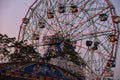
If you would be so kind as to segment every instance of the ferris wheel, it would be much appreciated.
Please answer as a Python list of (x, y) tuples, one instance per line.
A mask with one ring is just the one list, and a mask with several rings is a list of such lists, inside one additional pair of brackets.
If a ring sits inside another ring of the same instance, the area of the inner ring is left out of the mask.
[(68, 54), (75, 54), (83, 60), (86, 67), (85, 73), (88, 78), (92, 78), (94, 76), (98, 76), (93, 79), (97, 79), (98, 77), (105, 76), (105, 71), (109, 68), (110, 68), (109, 64), (111, 61), (112, 65), (116, 62), (115, 61), (117, 50), (119, 33), (118, 26), (117, 24), (120, 22), (120, 18), (115, 13), (114, 7), (113, 6), (110, 2), (109, 0), (36, 0), (30, 7), (28, 11), (23, 19), (23, 21), (20, 27), (20, 30), (18, 38), (20, 40), (27, 40), (29, 44), (33, 44), (37, 52), (39, 52), (41, 55), (46, 56), (50, 55), (50, 52), (54, 52), (54, 54), (62, 54), (65, 50), (67, 55)]

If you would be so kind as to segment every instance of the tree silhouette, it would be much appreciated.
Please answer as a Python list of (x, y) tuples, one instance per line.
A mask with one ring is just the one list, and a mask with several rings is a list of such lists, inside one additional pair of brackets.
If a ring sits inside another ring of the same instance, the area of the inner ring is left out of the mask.
[(38, 61), (40, 57), (39, 53), (36, 52), (33, 46), (34, 45), (28, 45), (24, 43), (24, 41), (17, 42), (17, 41), (10, 47), (14, 47), (15, 50), (14, 51), (10, 56), (10, 60), (8, 61), (15, 61), (13, 62), (18, 61)]
[(5, 35), (0, 34), (0, 61), (3, 62), (9, 62), (24, 61), (37, 61), (41, 58), (40, 57), (39, 53), (36, 52), (33, 46), (34, 45), (29, 45), (25, 43), (27, 42), (23, 41), (16, 41), (16, 38), (15, 37), (13, 38), (8, 37), (5, 33)]
[(8, 61), (10, 53), (10, 51), (11, 51), (9, 46), (15, 41), (15, 38), (9, 38), (6, 34), (4, 35), (0, 34), (0, 61), (4, 62)]

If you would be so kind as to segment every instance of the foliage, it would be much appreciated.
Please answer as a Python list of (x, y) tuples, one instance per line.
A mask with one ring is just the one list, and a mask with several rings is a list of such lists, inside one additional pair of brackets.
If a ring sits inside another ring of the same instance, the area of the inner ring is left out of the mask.
[(38, 61), (40, 57), (40, 56), (35, 50), (33, 46), (34, 45), (29, 45), (25, 43), (27, 42), (23, 41), (18, 41), (20, 42), (16, 41), (16, 38), (9, 38), (6, 34), (4, 35), (0, 34), (0, 61), (2, 62), (6, 62), (10, 61), (11, 63), (11, 61), (15, 62), (16, 61)]
[(9, 47), (13, 42), (14, 44), (15, 38), (9, 38), (6, 34), (4, 35), (0, 34), (0, 61), (5, 62), (7, 61), (10, 53), (10, 47)]
[(33, 46), (34, 45), (28, 45), (26, 44), (22, 41), (18, 42), (16, 42), (10, 47), (14, 47), (15, 49), (14, 54), (13, 52), (10, 56), (10, 61), (37, 61), (38, 60), (40, 56), (35, 50)]

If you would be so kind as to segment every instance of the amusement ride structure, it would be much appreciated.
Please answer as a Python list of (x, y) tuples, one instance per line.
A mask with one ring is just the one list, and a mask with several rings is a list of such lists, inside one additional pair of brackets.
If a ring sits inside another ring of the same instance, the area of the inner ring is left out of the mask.
[(22, 41), (27, 40), (27, 44), (31, 44), (33, 45), (35, 50), (42, 56), (42, 60), (38, 60), (46, 64), (51, 64), (63, 69), (71, 74), (72, 74), (76, 77), (73, 77), (69, 80), (103, 80), (109, 78), (113, 76), (113, 73), (111, 69), (113, 67), (115, 67), (116, 60), (116, 56), (118, 44), (119, 32), (118, 24), (120, 21), (120, 17), (116, 15), (114, 7), (109, 0), (36, 0), (29, 8), (21, 24), (18, 39), (19, 41), (24, 40)]

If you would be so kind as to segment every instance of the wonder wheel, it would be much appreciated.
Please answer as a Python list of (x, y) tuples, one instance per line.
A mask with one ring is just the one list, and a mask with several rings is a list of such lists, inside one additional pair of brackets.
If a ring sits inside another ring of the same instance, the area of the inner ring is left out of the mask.
[[(57, 65), (67, 70), (68, 69), (72, 70), (77, 73), (84, 72), (84, 75), (80, 74), (78, 74), (84, 76), (84, 80), (101, 79), (106, 76), (106, 71), (109, 70), (109, 72), (111, 67), (115, 66), (115, 61), (117, 49), (119, 32), (117, 24), (120, 22), (120, 18), (115, 13), (114, 7), (110, 2), (109, 0), (36, 0), (29, 8), (28, 12), (26, 14), (20, 27), (20, 30), (18, 38), (20, 40), (27, 40), (29, 44), (33, 44), (36, 51), (40, 53), (44, 58), (44, 59), (48, 59), (49, 63)], [(69, 65), (73, 65), (70, 68)]]

